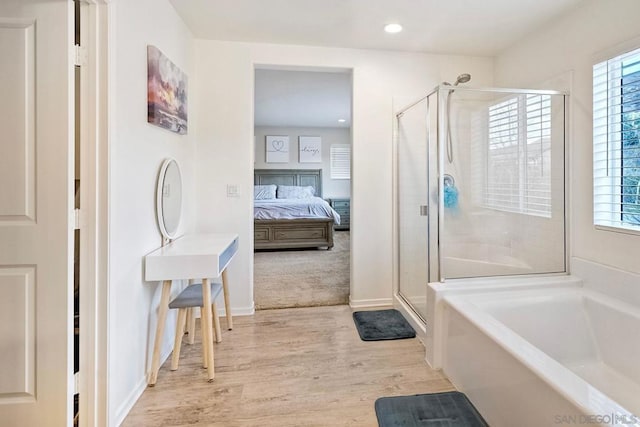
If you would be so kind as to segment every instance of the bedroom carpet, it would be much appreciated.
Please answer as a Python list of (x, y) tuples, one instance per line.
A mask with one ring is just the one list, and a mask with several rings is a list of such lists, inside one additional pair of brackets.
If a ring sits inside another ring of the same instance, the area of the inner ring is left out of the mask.
[(350, 238), (349, 231), (334, 231), (334, 248), (329, 251), (322, 249), (262, 251), (254, 253), (254, 296), (256, 309), (268, 309), (333, 305), (347, 304), (349, 296), (350, 268)]

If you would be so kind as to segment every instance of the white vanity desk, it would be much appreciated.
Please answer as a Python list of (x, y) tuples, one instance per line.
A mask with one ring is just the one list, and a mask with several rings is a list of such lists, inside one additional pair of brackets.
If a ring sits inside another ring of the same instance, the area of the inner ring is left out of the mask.
[(202, 343), (207, 359), (208, 379), (212, 380), (214, 376), (212, 324), (210, 279), (222, 276), (222, 281), (226, 316), (228, 329), (233, 329), (230, 305), (226, 269), (238, 249), (238, 234), (230, 234), (214, 233), (212, 234), (189, 234), (179, 238), (151, 253), (145, 256), (145, 281), (163, 281), (162, 293), (160, 302), (149, 385), (153, 386), (156, 382), (160, 363), (160, 351), (170, 296), (172, 280), (187, 279), (203, 280), (203, 299), (204, 311), (201, 315), (201, 325), (204, 329), (206, 342)]

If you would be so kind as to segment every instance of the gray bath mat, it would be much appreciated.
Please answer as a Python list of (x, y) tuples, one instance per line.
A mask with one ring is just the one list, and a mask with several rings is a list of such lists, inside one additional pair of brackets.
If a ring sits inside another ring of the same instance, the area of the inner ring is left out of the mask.
[(354, 321), (360, 337), (363, 341), (372, 341), (402, 339), (415, 337), (415, 331), (402, 315), (402, 314), (393, 308), (388, 310), (362, 311), (352, 313)]
[(464, 394), (460, 392), (446, 392), (444, 393), (424, 394), (411, 396), (387, 397), (377, 399), (375, 403), (375, 409), (379, 427), (417, 427), (421, 426), (438, 427), (489, 427), (486, 422)]

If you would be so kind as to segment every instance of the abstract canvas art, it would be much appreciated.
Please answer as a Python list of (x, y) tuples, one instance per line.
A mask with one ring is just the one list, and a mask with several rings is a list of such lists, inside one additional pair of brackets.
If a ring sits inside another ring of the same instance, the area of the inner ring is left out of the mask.
[(187, 134), (187, 77), (184, 72), (168, 59), (157, 47), (149, 45), (147, 49), (148, 61), (148, 122), (180, 134)]

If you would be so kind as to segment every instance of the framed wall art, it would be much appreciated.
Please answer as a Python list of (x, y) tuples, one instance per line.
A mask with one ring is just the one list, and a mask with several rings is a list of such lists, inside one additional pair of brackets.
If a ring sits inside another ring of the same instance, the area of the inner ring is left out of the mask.
[(265, 159), (267, 163), (289, 163), (289, 136), (266, 136), (266, 157)]
[(180, 134), (186, 134), (188, 129), (187, 110), (187, 75), (165, 56), (157, 47), (150, 45), (147, 47), (148, 79), (148, 122)]
[(299, 136), (299, 163), (322, 163), (321, 137), (311, 136)]

